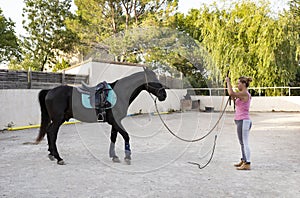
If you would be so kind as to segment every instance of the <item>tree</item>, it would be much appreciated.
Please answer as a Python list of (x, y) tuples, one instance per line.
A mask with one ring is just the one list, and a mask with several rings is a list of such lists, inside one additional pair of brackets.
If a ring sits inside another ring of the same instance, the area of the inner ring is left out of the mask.
[(295, 50), (289, 41), (286, 25), (276, 17), (272, 17), (267, 1), (261, 1), (261, 4), (256, 4), (251, 1), (243, 1), (232, 4), (229, 9), (219, 9), (215, 4), (210, 7), (205, 6), (198, 10), (192, 10), (181, 25), (181, 29), (185, 29), (206, 48), (211, 55), (212, 60), (209, 68), (212, 73), (211, 78), (220, 79), (224, 79), (227, 72), (230, 70), (230, 76), (234, 82), (242, 75), (251, 76), (254, 80), (251, 86), (286, 86), (295, 76), (296, 69), (293, 60), (293, 54)]
[(26, 70), (24, 71), (33, 70), (38, 70), (35, 68), (39, 68), (40, 64), (36, 61), (32, 60), (30, 54), (26, 54), (22, 59), (22, 61), (17, 60), (15, 59), (11, 59), (8, 65), (8, 68), (11, 70)]
[[(289, 1), (289, 10), (285, 12), (283, 16), (281, 18), (283, 24), (284, 22), (286, 26), (287, 36), (286, 34), (289, 43), (291, 43), (294, 54), (291, 54), (291, 57), (293, 61), (294, 59), (294, 64), (296, 64), (297, 71), (295, 80), (291, 82), (290, 83), (291, 86), (295, 86), (299, 87), (300, 85), (300, 1), (298, 0), (293, 0)], [(298, 94), (299, 96), (299, 91)]]
[[(176, 29), (176, 18), (174, 14), (177, 9), (178, 4), (178, 0), (137, 0), (129, 1), (121, 0), (117, 1), (101, 0), (74, 0), (77, 7), (77, 18), (68, 21), (68, 27), (78, 33), (84, 48), (82, 48), (83, 53), (88, 54), (94, 53), (96, 57), (108, 53), (112, 54), (115, 60), (123, 62), (140, 63), (151, 65), (154, 69), (159, 67), (165, 70), (176, 70), (188, 75), (195, 74), (199, 80), (199, 70), (196, 62), (192, 63), (187, 58), (187, 51), (189, 45), (196, 47), (194, 39), (187, 41), (186, 38), (190, 38), (188, 35), (179, 33)], [(96, 48), (93, 53), (85, 47), (92, 47)], [(100, 50), (106, 51), (102, 53), (96, 53)]]
[(2, 11), (0, 8), (0, 63), (5, 61), (9, 61), (12, 58), (20, 59), (20, 52), (19, 48), (18, 39), (16, 35), (15, 36), (14, 25), (14, 21), (13, 23), (11, 19), (6, 19), (2, 13)]
[(71, 0), (25, 0), (25, 4), (26, 6), (23, 10), (23, 17), (27, 16), (28, 20), (24, 20), (23, 22), (25, 30), (27, 31), (29, 36), (24, 38), (24, 50), (26, 54), (30, 54), (30, 59), (34, 62), (39, 63), (38, 68), (31, 68), (33, 69), (44, 71), (46, 64), (49, 68), (53, 66), (57, 63), (59, 54), (71, 52), (74, 50), (74, 46), (78, 39), (75, 33), (74, 33), (66, 27), (65, 21), (67, 17), (70, 18), (72, 17), (72, 13), (70, 11), (71, 4)]
[(144, 27), (149, 25), (154, 26), (160, 23), (162, 19), (169, 16), (171, 12), (177, 9), (178, 0), (134, 0), (130, 1), (124, 0), (74, 0), (77, 7), (76, 18), (68, 20), (67, 25), (72, 31), (77, 32), (83, 45), (88, 46), (94, 46), (117, 33), (136, 27)]

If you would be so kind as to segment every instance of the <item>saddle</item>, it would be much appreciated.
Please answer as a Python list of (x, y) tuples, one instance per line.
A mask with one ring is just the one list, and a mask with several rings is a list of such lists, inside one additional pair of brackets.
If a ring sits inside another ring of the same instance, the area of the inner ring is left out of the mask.
[(98, 86), (102, 86), (99, 84), (105, 83), (107, 83), (105, 81), (101, 83), (97, 84), (99, 85), (94, 86), (90, 86), (88, 85), (83, 81), (81, 81), (81, 83), (82, 87), (79, 87), (83, 90), (81, 91), (91, 92), (96, 90)]
[(98, 119), (99, 122), (103, 122), (106, 121), (106, 114), (105, 110), (111, 108), (115, 105), (116, 101), (116, 95), (112, 88), (110, 86), (106, 81), (104, 81), (94, 86), (88, 86), (86, 83), (82, 82), (82, 86), (81, 87), (77, 87), (77, 89), (81, 95), (81, 97), (82, 103), (85, 108), (95, 108)]

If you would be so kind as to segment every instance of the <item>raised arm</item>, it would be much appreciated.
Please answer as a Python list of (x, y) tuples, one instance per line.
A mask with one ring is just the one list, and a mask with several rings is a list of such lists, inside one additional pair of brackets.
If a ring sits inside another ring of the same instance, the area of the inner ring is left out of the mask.
[(228, 90), (228, 93), (231, 97), (236, 98), (240, 98), (242, 100), (248, 100), (248, 96), (246, 92), (245, 91), (237, 92), (233, 91), (233, 90), (232, 86), (230, 82), (230, 78), (226, 77), (226, 81)]
[(234, 97), (234, 93), (235, 93), (232, 88), (232, 86), (230, 82), (230, 78), (228, 77), (226, 77), (227, 88), (229, 88), (227, 90), (229, 95)]

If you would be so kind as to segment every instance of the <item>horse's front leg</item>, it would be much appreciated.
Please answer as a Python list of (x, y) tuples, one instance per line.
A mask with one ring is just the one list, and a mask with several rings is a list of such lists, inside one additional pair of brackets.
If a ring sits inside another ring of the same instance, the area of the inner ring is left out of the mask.
[(125, 140), (125, 159), (124, 157), (125, 162), (129, 165), (131, 164), (131, 153), (129, 141), (127, 143)]
[(111, 141), (109, 151), (109, 157), (112, 158), (112, 161), (118, 163), (120, 163), (120, 159), (119, 158), (116, 154), (115, 149), (115, 145), (118, 132), (114, 127), (112, 127), (111, 132)]
[(128, 133), (126, 131), (122, 129), (120, 129), (119, 132), (122, 136), (124, 140), (125, 144), (125, 159), (124, 157), (125, 162), (129, 165), (131, 164), (131, 152), (129, 140), (130, 140)]

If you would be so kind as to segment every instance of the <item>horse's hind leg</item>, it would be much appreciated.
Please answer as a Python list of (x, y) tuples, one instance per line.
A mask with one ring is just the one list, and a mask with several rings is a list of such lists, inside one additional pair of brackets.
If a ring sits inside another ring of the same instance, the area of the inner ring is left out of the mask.
[(50, 148), (50, 137), (52, 136), (48, 135), (51, 133), (47, 133), (48, 146), (48, 150), (49, 152), (48, 156), (51, 161), (54, 161), (55, 159), (54, 155), (52, 150), (54, 150)]
[(112, 161), (115, 162), (119, 163), (120, 162), (119, 158), (116, 154), (115, 149), (115, 145), (118, 132), (114, 127), (112, 127), (111, 132), (111, 138), (110, 136), (111, 141), (109, 151), (109, 157), (112, 158)]
[(49, 156), (50, 160), (54, 160), (53, 157), (57, 159), (57, 163), (60, 165), (61, 165), (65, 164), (62, 158), (60, 158), (56, 144), (57, 136), (59, 128), (64, 121), (62, 119), (60, 120), (54, 120), (50, 125), (48, 129), (47, 136), (49, 149), (48, 149), (50, 153)]

